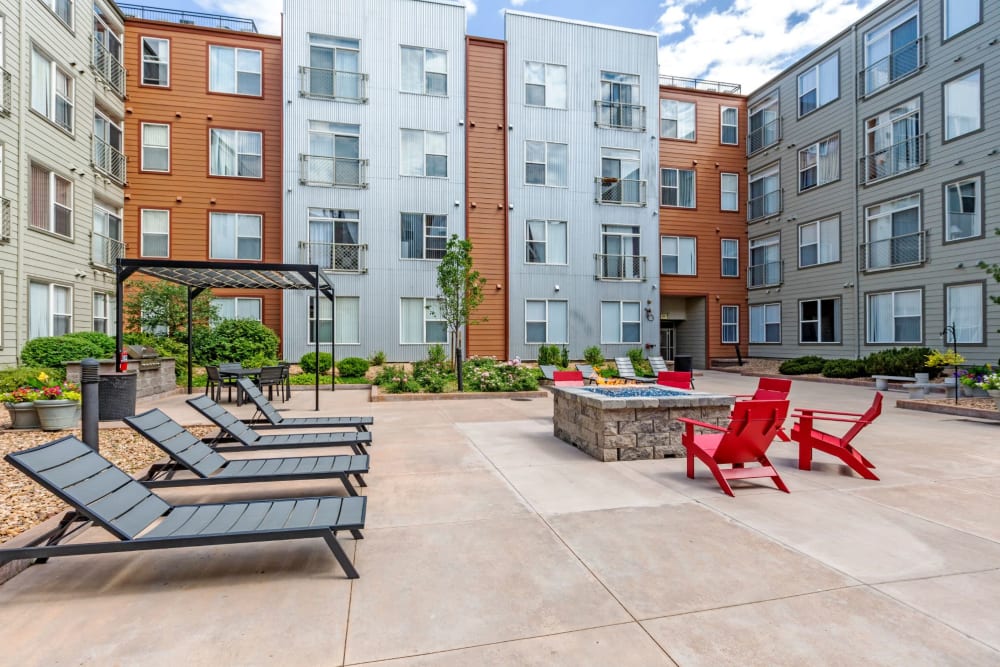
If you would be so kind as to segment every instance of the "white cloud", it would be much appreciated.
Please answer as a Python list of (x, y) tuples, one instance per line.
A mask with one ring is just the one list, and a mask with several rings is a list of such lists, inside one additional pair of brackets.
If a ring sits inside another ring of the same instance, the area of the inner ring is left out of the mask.
[(475, 0), (464, 0), (463, 4), (465, 5), (466, 9), (466, 15), (470, 17), (476, 14), (478, 10)]
[(523, 6), (529, 0), (511, 0), (511, 5), (517, 7)]
[(264, 34), (275, 35), (281, 35), (281, 2), (277, 0), (197, 0), (199, 5), (203, 6), (207, 11), (220, 13), (241, 18), (250, 18), (254, 20), (259, 31)]

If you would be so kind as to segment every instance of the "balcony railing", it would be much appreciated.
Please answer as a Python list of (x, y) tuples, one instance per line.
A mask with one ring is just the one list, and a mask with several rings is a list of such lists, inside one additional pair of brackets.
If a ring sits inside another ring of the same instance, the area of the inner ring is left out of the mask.
[(923, 44), (922, 38), (918, 38), (910, 42), (899, 46), (887, 56), (871, 64), (859, 73), (859, 97), (863, 98), (876, 92), (902, 78), (919, 70), (924, 65)]
[(922, 264), (926, 261), (926, 231), (900, 235), (861, 244), (862, 266), (862, 271), (869, 272)]
[(93, 161), (95, 168), (107, 175), (119, 184), (124, 184), (126, 180), (126, 156), (121, 152), (106, 142), (96, 137), (93, 140)]
[(306, 67), (302, 66), (300, 70), (301, 80), (299, 96), (362, 103), (367, 102), (366, 87), (368, 75), (363, 73), (319, 68)]
[(760, 264), (752, 264), (748, 266), (747, 275), (747, 286), (752, 289), (755, 288), (767, 287), (781, 285), (783, 276), (783, 262), (779, 260)]
[(250, 19), (196, 12), (147, 7), (129, 3), (117, 3), (118, 7), (126, 17), (147, 20), (169, 22), (202, 27), (257, 33), (258, 31), (254, 21)]
[(93, 42), (93, 66), (98, 73), (112, 88), (120, 97), (124, 97), (126, 93), (126, 70), (101, 41), (95, 38)]
[(747, 218), (748, 222), (762, 219), (780, 214), (782, 210), (783, 200), (783, 190), (778, 189), (764, 194), (754, 198), (749, 199), (747, 203)]
[(689, 88), (712, 92), (735, 94), (741, 94), (741, 85), (695, 78), (660, 75), (659, 80), (660, 86), (667, 86)]
[(646, 190), (647, 182), (644, 180), (595, 177), (595, 202), (602, 204), (630, 206), (646, 206)]
[(750, 155), (780, 142), (782, 137), (781, 118), (775, 118), (775, 119), (749, 132), (747, 136), (747, 155)]
[(111, 269), (115, 269), (117, 259), (125, 257), (125, 243), (121, 241), (93, 231), (91, 235), (92, 247), (92, 252), (91, 261), (94, 266)]
[(0, 197), (0, 242), (9, 242), (11, 239), (11, 203), (9, 199)]
[(300, 241), (299, 245), (303, 263), (317, 265), (322, 269), (327, 271), (349, 273), (367, 273), (367, 244), (350, 244)]
[(354, 158), (341, 158), (301, 154), (300, 159), (300, 183), (313, 186), (367, 188), (366, 175), (367, 160)]
[(628, 104), (619, 102), (595, 100), (595, 126), (616, 128), (640, 131), (645, 131), (646, 106), (642, 105)]
[(926, 134), (921, 134), (896, 143), (889, 147), (866, 155), (860, 159), (861, 163), (860, 176), (862, 185), (875, 181), (918, 169), (926, 162)]
[(11, 76), (10, 72), (5, 69), (0, 68), (0, 85), (2, 85), (2, 93), (0, 93), (0, 115), (9, 116), (12, 110), (12, 91)]
[(595, 280), (646, 281), (646, 256), (611, 254), (595, 254)]

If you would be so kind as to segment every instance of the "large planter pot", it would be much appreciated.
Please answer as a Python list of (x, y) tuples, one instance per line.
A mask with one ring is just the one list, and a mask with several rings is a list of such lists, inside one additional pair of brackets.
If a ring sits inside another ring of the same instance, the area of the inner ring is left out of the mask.
[(995, 400), (997, 410), (1000, 411), (1000, 390), (988, 390), (988, 395)]
[(40, 426), (36, 409), (31, 401), (26, 403), (6, 403), (4, 404), (8, 411), (11, 421), (11, 429), (38, 429)]
[(43, 431), (56, 431), (72, 429), (77, 425), (77, 416), (78, 402), (69, 400), (46, 400), (34, 402), (40, 424)]

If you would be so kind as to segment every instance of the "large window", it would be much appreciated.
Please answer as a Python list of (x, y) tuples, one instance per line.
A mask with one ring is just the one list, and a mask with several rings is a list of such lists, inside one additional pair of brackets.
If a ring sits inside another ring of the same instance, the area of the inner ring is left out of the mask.
[(662, 168), (661, 173), (661, 206), (670, 207), (696, 208), (695, 178), (695, 171), (675, 168)]
[(876, 270), (920, 263), (924, 258), (923, 234), (921, 227), (920, 194), (916, 194), (865, 208), (867, 241), (864, 254), (864, 270)]
[(739, 306), (733, 305), (723, 305), (721, 308), (721, 344), (739, 344)]
[(140, 255), (144, 257), (154, 257), (165, 258), (169, 257), (170, 244), (169, 231), (170, 212), (166, 210), (142, 209), (140, 213), (141, 237)]
[(401, 213), (401, 259), (425, 259), (438, 260), (444, 257), (447, 241), (447, 216), (416, 213)]
[(739, 277), (739, 239), (724, 239), (721, 239), (721, 277)]
[(944, 84), (945, 139), (949, 140), (973, 132), (982, 128), (982, 69), (976, 69)]
[(982, 18), (981, 11), (984, 0), (943, 0), (943, 39), (948, 39), (981, 22)]
[(602, 253), (599, 257), (599, 277), (603, 279), (616, 280), (640, 280), (644, 278), (644, 258), (640, 253), (640, 226), (612, 225), (602, 225)]
[(641, 306), (640, 302), (622, 301), (603, 301), (601, 305), (601, 342), (608, 344), (639, 343), (641, 339)]
[(215, 308), (217, 317), (222, 320), (241, 319), (247, 319), (261, 321), (262, 305), (262, 300), (259, 298), (237, 297), (221, 297), (211, 299), (211, 305)]
[(214, 259), (258, 261), (262, 259), (262, 216), (251, 214), (225, 213), (214, 213), (210, 213), (210, 257)]
[(107, 268), (115, 268), (116, 260), (125, 256), (125, 248), (122, 239), (122, 222), (121, 211), (95, 203), (93, 211), (93, 224), (91, 261), (94, 265)]
[(165, 87), (170, 87), (170, 41), (166, 39), (146, 37), (141, 37), (142, 63), (142, 85)]
[(564, 300), (525, 300), (525, 342), (529, 344), (564, 344), (568, 342), (568, 302)]
[(309, 120), (309, 154), (302, 157), (304, 170), (303, 177), (304, 181), (311, 185), (340, 186), (359, 186), (363, 184), (362, 161), (359, 157), (360, 137), (360, 126), (356, 125)]
[(751, 154), (777, 143), (781, 137), (781, 132), (779, 112), (779, 100), (776, 96), (766, 98), (750, 107), (748, 113), (748, 126), (747, 153)]
[(361, 257), (361, 246), (359, 242), (359, 210), (328, 209), (309, 207), (308, 212), (309, 233), (308, 250), (305, 261), (310, 264), (317, 264), (323, 269), (350, 272), (360, 272), (362, 268)]
[(92, 293), (92, 330), (98, 332), (113, 336), (116, 329), (116, 302), (114, 294), (99, 292)]
[(567, 91), (567, 69), (565, 65), (559, 65), (528, 61), (525, 65), (525, 105), (562, 109), (566, 109)]
[(738, 145), (739, 140), (738, 135), (738, 108), (724, 106), (720, 108), (720, 143), (728, 145)]
[(210, 129), (210, 174), (216, 176), (255, 178), (262, 178), (262, 132)]
[(801, 268), (840, 261), (840, 247), (839, 218), (834, 217), (800, 225), (798, 229), (799, 267)]
[(563, 265), (567, 264), (567, 221), (551, 220), (526, 220), (526, 251), (525, 262), (536, 264), (556, 264)]
[(735, 173), (722, 173), (720, 176), (720, 188), (721, 192), (720, 199), (720, 208), (724, 211), (739, 211), (739, 174)]
[(833, 135), (799, 150), (799, 192), (839, 180), (840, 174), (839, 135)]
[(697, 275), (697, 239), (692, 237), (662, 236), (661, 241), (661, 274), (668, 275)]
[(123, 133), (121, 123), (115, 121), (100, 111), (94, 110), (94, 128), (92, 148), (92, 158), (94, 166), (120, 184), (124, 184), (126, 179), (126, 160), (123, 151)]
[(922, 290), (913, 290), (890, 292), (868, 295), (867, 304), (868, 330), (867, 343), (918, 343), (922, 341)]
[(599, 106), (599, 124), (606, 126), (633, 129), (645, 128), (644, 107), (640, 105), (639, 86), (639, 76), (631, 74), (601, 71), (601, 100)]
[[(360, 344), (360, 297), (335, 297), (335, 305), (326, 297), (319, 298), (318, 307), (315, 296), (310, 296), (308, 317), (309, 321), (307, 344), (315, 345), (317, 336), (317, 325), (320, 344), (329, 344), (335, 328), (335, 345), (355, 345)], [(334, 307), (336, 311), (334, 316)]]
[(28, 326), (28, 338), (32, 339), (40, 337), (58, 336), (72, 332), (72, 288), (68, 286), (42, 282), (29, 281)]
[(448, 95), (448, 57), (446, 51), (419, 47), (409, 47), (403, 46), (401, 50), (401, 88), (402, 92), (444, 96)]
[(749, 197), (747, 215), (749, 221), (761, 219), (779, 214), (782, 209), (782, 191), (780, 187), (780, 173), (778, 165), (774, 165), (750, 174), (748, 178)]
[(32, 48), (31, 59), (31, 108), (68, 132), (72, 132), (74, 125), (74, 79), (69, 72), (56, 64), (54, 60)]
[(602, 166), (600, 186), (600, 202), (608, 204), (635, 205), (645, 205), (645, 183), (640, 177), (641, 153), (637, 150), (630, 150), (602, 147), (601, 151), (602, 159)]
[(209, 92), (224, 93), (252, 96), (262, 96), (262, 52), (258, 50), (216, 46), (209, 47)]
[(921, 125), (920, 102), (918, 98), (914, 98), (866, 120), (865, 156), (862, 161), (862, 181), (869, 182), (920, 168), (924, 161), (924, 138)]
[(31, 169), (31, 213), (30, 224), (32, 228), (42, 230), (70, 238), (73, 233), (73, 186), (72, 182), (41, 166), (32, 164)]
[(303, 94), (314, 97), (360, 101), (364, 96), (364, 75), (360, 73), (360, 42), (356, 39), (309, 34), (310, 64), (308, 68), (303, 68)]
[(875, 28), (864, 34), (864, 86), (865, 94), (870, 94), (918, 70), (922, 63), (918, 6), (915, 2)]
[(981, 237), (982, 233), (982, 183), (981, 178), (977, 176), (950, 183), (945, 186), (945, 240), (950, 241)]
[(955, 325), (955, 335), (947, 334), (945, 344), (950, 344), (955, 342), (969, 344), (980, 344), (984, 342), (984, 324), (983, 320), (984, 312), (984, 286), (982, 282), (957, 285), (950, 285), (946, 287), (946, 325)]
[(696, 103), (667, 99), (660, 99), (660, 122), (661, 138), (668, 138), (692, 141), (696, 140)]
[(438, 311), (440, 305), (438, 299), (428, 298), (401, 298), (401, 330), (400, 343), (405, 344), (432, 344), (439, 343), (443, 344), (448, 342), (448, 334), (446, 322), (441, 317)]
[(56, 16), (68, 26), (72, 28), (73, 22), (73, 14), (74, 0), (41, 0), (50, 10), (54, 12)]
[(448, 177), (448, 133), (408, 129), (401, 129), (401, 175), (444, 178)]
[(170, 172), (170, 124), (141, 123), (141, 167), (142, 171), (161, 172)]
[(750, 306), (750, 343), (781, 343), (781, 303), (772, 303)]
[(782, 284), (782, 263), (780, 257), (780, 234), (774, 234), (769, 236), (750, 240), (748, 286), (752, 288), (772, 286)]
[(567, 187), (568, 144), (543, 142), (539, 141), (525, 141), (525, 183), (529, 185), (539, 185), (557, 187)]
[(798, 114), (802, 116), (835, 100), (839, 95), (839, 55), (835, 53), (798, 75)]
[(802, 301), (799, 303), (800, 343), (839, 343), (841, 326), (841, 302), (839, 298), (828, 298)]

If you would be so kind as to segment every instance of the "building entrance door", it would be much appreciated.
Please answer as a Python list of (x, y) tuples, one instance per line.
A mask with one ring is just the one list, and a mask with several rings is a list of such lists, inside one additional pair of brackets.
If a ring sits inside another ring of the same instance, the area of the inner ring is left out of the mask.
[(676, 352), (676, 326), (672, 323), (661, 324), (660, 335), (660, 355), (666, 360), (673, 360)]

